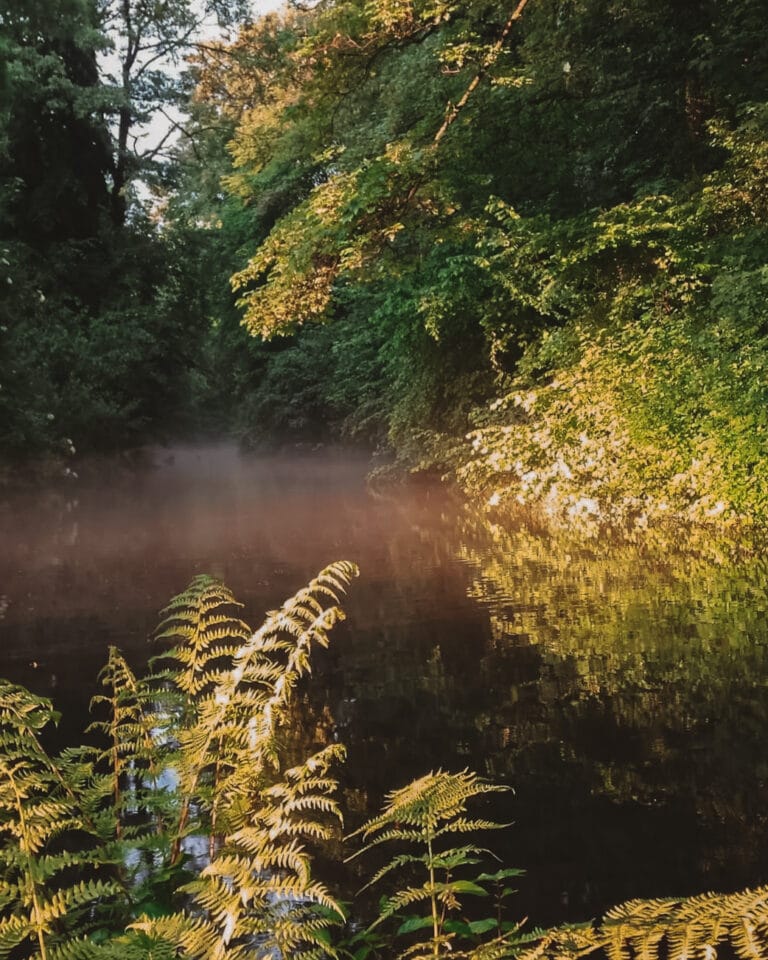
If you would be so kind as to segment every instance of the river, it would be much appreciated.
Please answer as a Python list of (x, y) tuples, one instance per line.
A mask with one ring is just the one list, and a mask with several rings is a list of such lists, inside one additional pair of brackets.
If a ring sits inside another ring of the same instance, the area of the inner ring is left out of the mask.
[(148, 642), (162, 606), (198, 572), (220, 576), (244, 603), (244, 618), (254, 626), (331, 560), (353, 559), (362, 570), (343, 603), (349, 618), (335, 630), (330, 650), (321, 654), (299, 704), (308, 744), (338, 737), (350, 747), (342, 786), (350, 829), (378, 805), (384, 793), (433, 768), (469, 768), (513, 787), (499, 813), (514, 826), (484, 840), (508, 865), (525, 868), (515, 912), (539, 923), (584, 919), (623, 899), (732, 889), (768, 881), (768, 617), (768, 566), (759, 551), (737, 556), (673, 535), (646, 541), (554, 537), (521, 524), (508, 531), (473, 519), (439, 488), (421, 486), (381, 495), (367, 490), (365, 459), (328, 453), (270, 457), (246, 455), (227, 444), (160, 450), (129, 462), (124, 458), (89, 465), (69, 484), (7, 495), (0, 503), (0, 652), (3, 675), (51, 697), (63, 714), (62, 736), (73, 740), (88, 722), (87, 707), (109, 644), (117, 644), (137, 667), (153, 652)]

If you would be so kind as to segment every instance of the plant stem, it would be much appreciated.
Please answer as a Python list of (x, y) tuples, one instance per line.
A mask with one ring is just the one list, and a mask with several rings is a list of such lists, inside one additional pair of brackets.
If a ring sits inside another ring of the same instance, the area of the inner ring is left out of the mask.
[(38, 884), (32, 868), (32, 845), (26, 820), (23, 800), (14, 775), (15, 770), (5, 767), (5, 774), (13, 789), (19, 821), (21, 835), (19, 847), (24, 854), (26, 862), (24, 866), (32, 902), (32, 913), (37, 937), (41, 960), (47, 960), (48, 954), (44, 934), (44, 916), (38, 900)]
[(432, 845), (432, 835), (429, 831), (427, 838), (429, 879), (433, 927), (433, 956), (439, 959), (439, 938), (440, 926), (437, 905), (437, 900), (435, 888), (435, 880), (434, 861)]

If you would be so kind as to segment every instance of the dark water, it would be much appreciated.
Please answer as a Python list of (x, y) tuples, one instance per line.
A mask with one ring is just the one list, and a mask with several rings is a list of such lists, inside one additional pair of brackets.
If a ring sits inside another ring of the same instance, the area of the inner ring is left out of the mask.
[(199, 571), (222, 577), (245, 604), (245, 618), (254, 625), (332, 559), (354, 559), (362, 570), (344, 605), (349, 619), (336, 630), (331, 650), (321, 656), (300, 704), (307, 746), (336, 736), (350, 747), (343, 785), (350, 829), (379, 803), (384, 792), (436, 767), (471, 768), (514, 787), (491, 813), (515, 824), (506, 832), (484, 838), (510, 866), (525, 867), (516, 911), (540, 923), (585, 918), (622, 899), (734, 888), (768, 880), (768, 622), (768, 566), (759, 551), (735, 560), (711, 542), (692, 544), (674, 533), (638, 544), (553, 538), (524, 529), (506, 532), (472, 520), (438, 490), (422, 488), (384, 497), (366, 492), (366, 462), (323, 456), (280, 458), (241, 457), (231, 446), (159, 452), (150, 463), (103, 463), (67, 487), (12, 496), (0, 505), (0, 646), (3, 674), (52, 697), (65, 716), (62, 736), (73, 738), (87, 723), (86, 708), (109, 643), (119, 645), (136, 666), (146, 658), (158, 610)]

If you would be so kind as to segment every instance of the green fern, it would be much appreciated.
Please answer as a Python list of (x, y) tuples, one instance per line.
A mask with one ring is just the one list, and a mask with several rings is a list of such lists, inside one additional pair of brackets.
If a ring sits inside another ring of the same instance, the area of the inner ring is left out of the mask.
[(429, 929), (430, 937), (403, 950), (398, 957), (413, 959), (470, 956), (474, 950), (463, 951), (455, 949), (459, 933), (450, 929), (449, 916), (459, 910), (462, 896), (488, 896), (488, 890), (475, 880), (456, 877), (461, 868), (477, 865), (487, 851), (472, 844), (444, 847), (444, 840), (455, 835), (473, 834), (480, 830), (501, 828), (503, 824), (467, 816), (467, 803), (477, 796), (509, 789), (488, 782), (468, 771), (452, 774), (437, 770), (388, 795), (383, 811), (353, 834), (368, 842), (353, 858), (383, 843), (398, 842), (420, 849), (417, 853), (409, 851), (395, 856), (376, 872), (366, 887), (378, 882), (391, 873), (416, 868), (424, 877), (424, 883), (403, 887), (383, 902), (379, 914), (369, 930), (415, 906), (427, 906), (428, 912), (407, 916), (397, 932), (404, 935)]
[(167, 939), (157, 936), (150, 936), (139, 930), (130, 929), (104, 943), (96, 945), (90, 943), (90, 950), (77, 960), (177, 960), (184, 955), (179, 948), (181, 939)]

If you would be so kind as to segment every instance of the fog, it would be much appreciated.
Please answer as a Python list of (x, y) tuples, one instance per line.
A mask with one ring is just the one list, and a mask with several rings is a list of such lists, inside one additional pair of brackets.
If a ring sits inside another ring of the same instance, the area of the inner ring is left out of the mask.
[[(39, 490), (13, 494), (0, 504), (0, 589), (4, 613), (0, 626), (5, 673), (37, 685), (37, 675), (29, 675), (28, 662), (57, 663), (55, 683), (92, 683), (109, 643), (115, 643), (143, 659), (149, 653), (145, 642), (158, 620), (158, 611), (199, 572), (221, 577), (245, 604), (244, 618), (257, 627), (265, 610), (276, 607), (330, 561), (347, 558), (360, 564), (366, 586), (353, 585), (348, 602), (358, 622), (382, 617), (380, 582), (386, 579), (388, 604), (398, 606), (414, 589), (407, 584), (447, 575), (427, 529), (442, 524), (450, 503), (439, 491), (414, 491), (392, 498), (373, 494), (366, 487), (367, 457), (332, 453), (265, 456), (240, 453), (233, 443), (148, 450), (131, 462), (121, 458), (87, 461), (78, 467), (79, 478)], [(456, 562), (454, 590), (459, 603), (467, 605), (464, 573)]]

